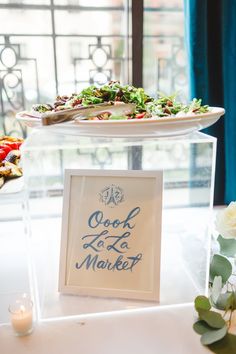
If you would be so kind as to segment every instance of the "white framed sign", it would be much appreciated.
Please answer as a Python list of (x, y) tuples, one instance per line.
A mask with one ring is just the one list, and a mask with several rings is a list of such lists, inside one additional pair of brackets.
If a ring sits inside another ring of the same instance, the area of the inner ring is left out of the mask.
[(144, 171), (66, 170), (65, 175), (62, 223), (62, 231), (59, 278), (59, 291), (63, 293), (109, 297), (114, 297), (159, 301), (161, 242), (161, 235), (163, 175), (162, 171)]

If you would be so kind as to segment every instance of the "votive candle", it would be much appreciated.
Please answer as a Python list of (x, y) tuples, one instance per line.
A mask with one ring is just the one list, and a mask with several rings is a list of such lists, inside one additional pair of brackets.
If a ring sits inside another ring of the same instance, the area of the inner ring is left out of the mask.
[(31, 300), (27, 297), (23, 295), (22, 298), (17, 299), (14, 303), (9, 306), (9, 310), (11, 318), (11, 323), (14, 330), (17, 335), (20, 336), (26, 335), (31, 333), (33, 329), (33, 315), (32, 310), (33, 304)]

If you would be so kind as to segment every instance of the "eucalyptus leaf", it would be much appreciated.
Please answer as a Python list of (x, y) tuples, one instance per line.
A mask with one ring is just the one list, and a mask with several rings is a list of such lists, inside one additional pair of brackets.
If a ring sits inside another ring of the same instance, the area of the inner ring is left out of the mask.
[(212, 351), (217, 354), (235, 354), (236, 352), (236, 336), (228, 333), (222, 339), (208, 346), (208, 348)]
[(219, 296), (222, 290), (222, 277), (220, 276), (216, 276), (214, 279), (212, 288), (212, 292), (211, 296), (214, 303), (216, 303)]
[(216, 302), (215, 304), (214, 302), (215, 307), (220, 310), (225, 310), (226, 312), (227, 303), (228, 305), (228, 300), (232, 293), (230, 292), (225, 292), (227, 293), (220, 294)]
[(228, 298), (226, 303), (226, 307), (225, 310), (228, 311), (230, 309), (235, 310), (236, 308), (236, 294), (235, 292), (231, 292), (229, 297)]
[(223, 328), (225, 325), (225, 321), (221, 315), (222, 314), (216, 313), (218, 312), (204, 310), (200, 310), (198, 311), (200, 320), (201, 320), (205, 321), (208, 325), (214, 328), (218, 328), (216, 329)]
[(228, 310), (233, 308), (234, 306), (234, 295), (235, 294), (231, 293), (227, 300), (226, 305), (225, 311), (229, 311)]
[(195, 303), (194, 301), (196, 311), (203, 310), (209, 310), (211, 309), (211, 305), (209, 300), (206, 296), (200, 295), (195, 298)]
[(227, 333), (227, 327), (225, 324), (225, 326), (219, 329), (215, 330), (211, 330), (206, 332), (202, 334), (201, 339), (201, 343), (204, 345), (209, 345), (218, 341), (224, 337)]
[(226, 283), (226, 282), (232, 274), (232, 266), (228, 259), (220, 255), (217, 254), (213, 256), (210, 267), (210, 278), (211, 282), (213, 282), (215, 277), (217, 276), (221, 276), (223, 284)]
[(213, 328), (208, 325), (205, 321), (200, 320), (196, 322), (195, 322), (193, 326), (193, 328), (196, 333), (201, 335), (211, 330), (213, 330)]
[(234, 257), (236, 254), (236, 240), (234, 239), (226, 239), (219, 235), (217, 239), (220, 245), (220, 253), (226, 256), (230, 257)]

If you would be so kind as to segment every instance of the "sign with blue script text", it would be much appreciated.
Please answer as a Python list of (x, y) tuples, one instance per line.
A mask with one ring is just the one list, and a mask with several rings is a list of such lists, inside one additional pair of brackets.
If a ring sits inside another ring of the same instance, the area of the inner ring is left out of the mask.
[(63, 293), (109, 297), (149, 300), (159, 301), (161, 241), (162, 200), (162, 171), (146, 171), (66, 170), (65, 175), (63, 206), (59, 285), (59, 291)]

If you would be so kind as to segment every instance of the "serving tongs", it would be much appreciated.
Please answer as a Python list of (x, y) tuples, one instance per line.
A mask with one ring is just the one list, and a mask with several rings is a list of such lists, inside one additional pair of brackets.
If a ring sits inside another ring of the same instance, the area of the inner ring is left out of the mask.
[(45, 126), (63, 123), (71, 121), (86, 120), (90, 117), (94, 117), (102, 114), (108, 112), (113, 115), (120, 116), (124, 116), (128, 114), (132, 114), (135, 110), (135, 104), (129, 103), (121, 103), (117, 104), (105, 102), (103, 103), (92, 105), (84, 107), (80, 107), (54, 112), (47, 112), (40, 115), (41, 120), (43, 125)]

